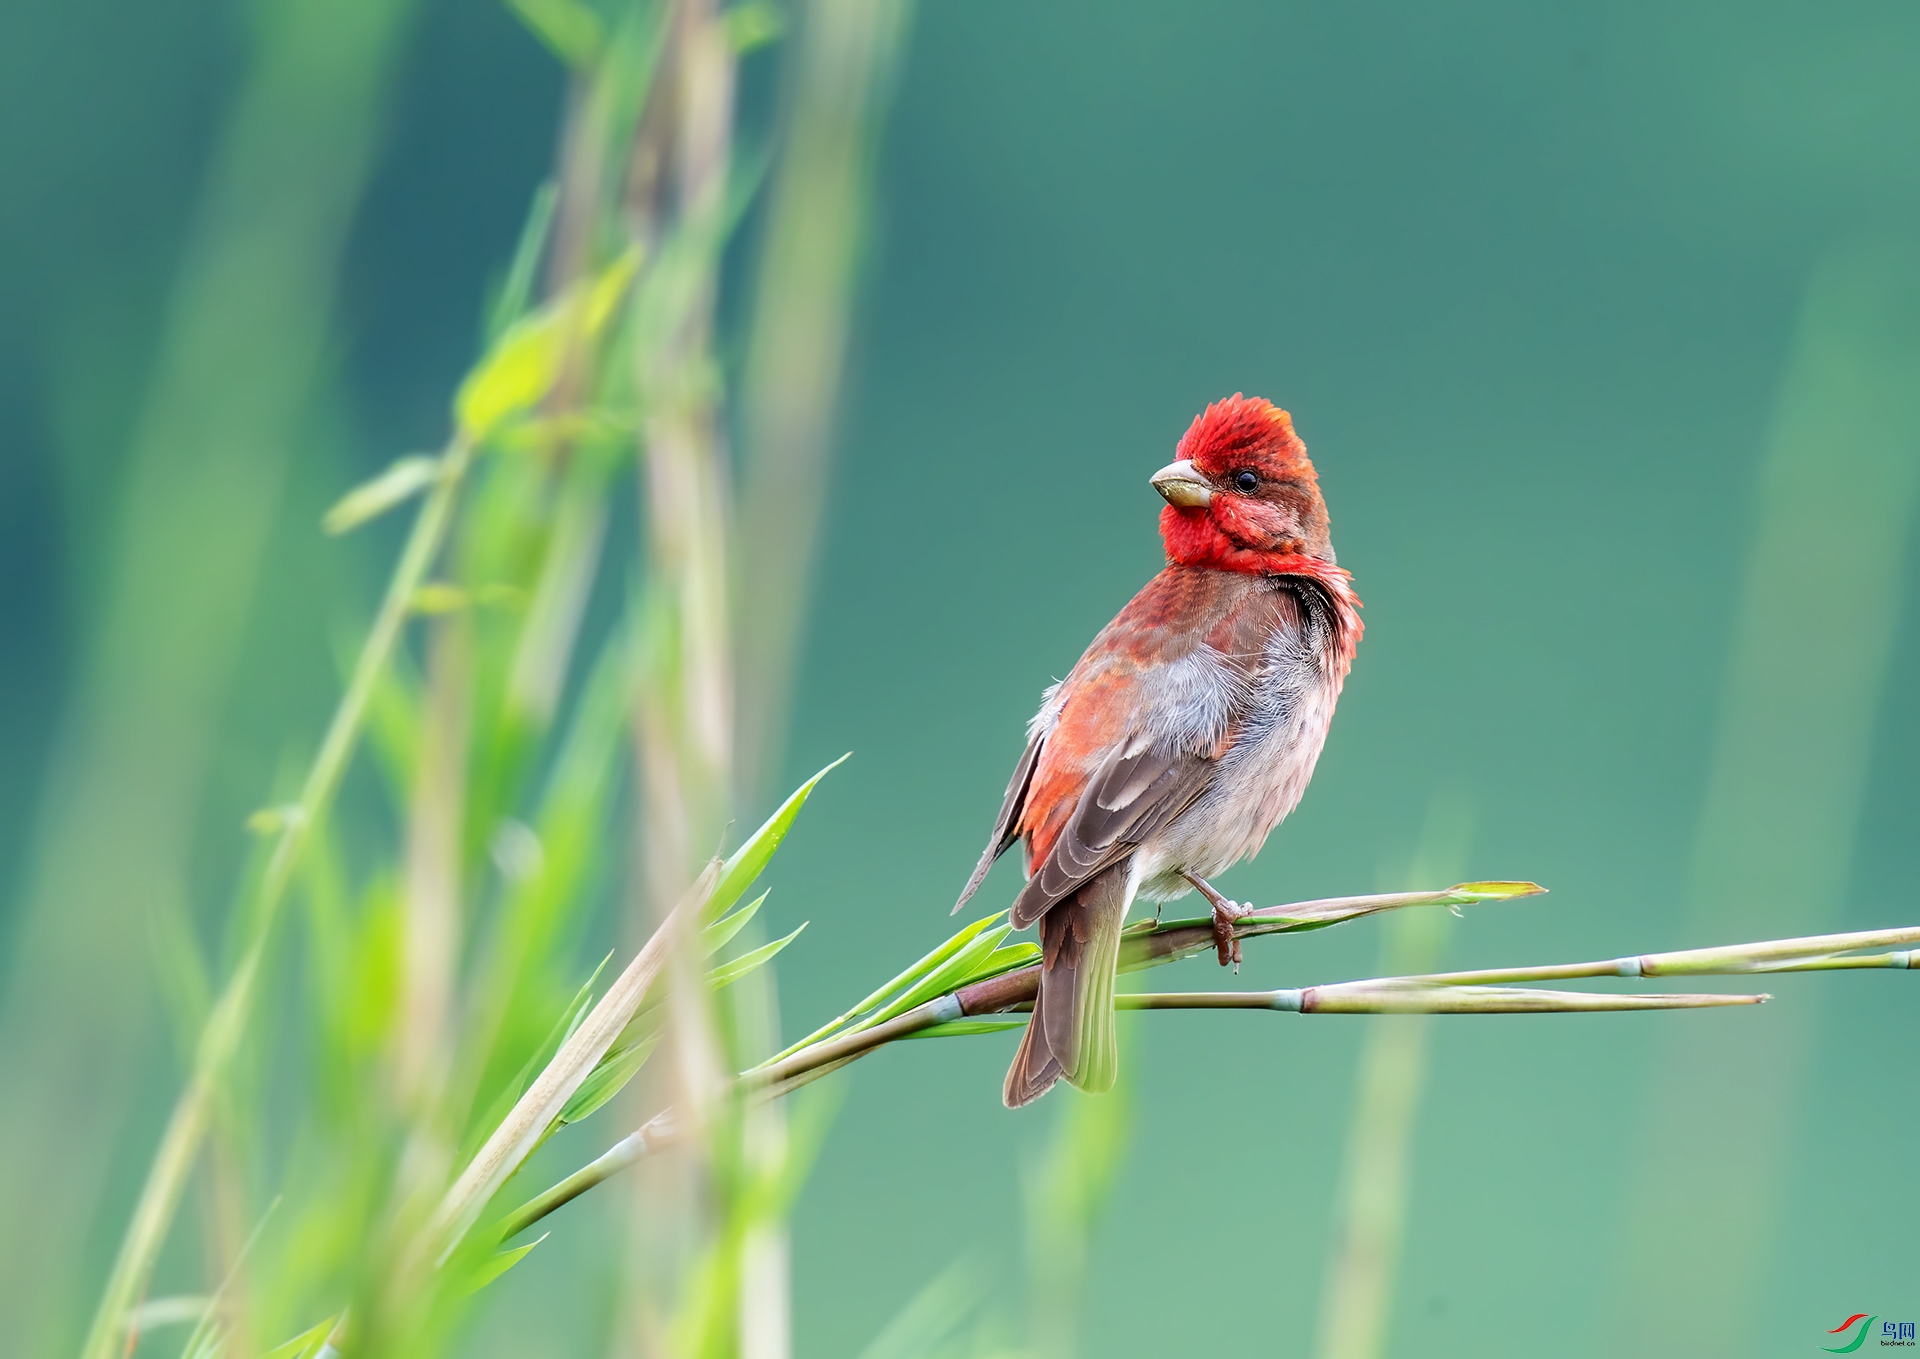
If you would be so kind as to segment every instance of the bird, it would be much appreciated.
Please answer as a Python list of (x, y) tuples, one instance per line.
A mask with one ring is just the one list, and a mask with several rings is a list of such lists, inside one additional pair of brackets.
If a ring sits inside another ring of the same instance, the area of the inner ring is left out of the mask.
[(1167, 563), (1098, 634), (1065, 678), (1044, 691), (985, 849), (953, 910), (964, 908), (1001, 854), (1024, 839), (1026, 879), (1008, 914), (1015, 929), (1038, 925), (1042, 952), (1037, 999), (1003, 1086), (1003, 1102), (1012, 1109), (1037, 1100), (1062, 1079), (1090, 1094), (1111, 1090), (1119, 1072), (1113, 1001), (1121, 933), (1136, 899), (1160, 904), (1198, 890), (1210, 903), (1219, 963), (1240, 961), (1233, 925), (1247, 910), (1219, 893), (1208, 880), (1256, 852), (1300, 801), (1316, 766), (1364, 628), (1349, 574), (1338, 566), (1317, 474), (1287, 410), (1238, 393), (1208, 405), (1177, 442), (1174, 461), (1149, 479), (1165, 502), (1158, 519)]

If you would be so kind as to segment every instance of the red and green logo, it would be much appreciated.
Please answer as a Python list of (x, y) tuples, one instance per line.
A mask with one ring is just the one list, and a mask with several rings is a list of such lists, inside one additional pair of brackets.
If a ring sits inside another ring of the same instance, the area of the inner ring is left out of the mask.
[(1865, 1314), (1855, 1314), (1830, 1331), (1829, 1335), (1838, 1335), (1852, 1328), (1858, 1323), (1858, 1331), (1851, 1340), (1842, 1345), (1834, 1347), (1820, 1347), (1827, 1352), (1838, 1354), (1851, 1353), (1860, 1349), (1870, 1331), (1876, 1317)]

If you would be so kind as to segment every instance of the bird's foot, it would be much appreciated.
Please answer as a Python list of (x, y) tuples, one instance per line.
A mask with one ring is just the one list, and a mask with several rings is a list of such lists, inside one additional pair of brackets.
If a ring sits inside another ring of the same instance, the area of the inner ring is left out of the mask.
[(1225, 897), (1203, 879), (1191, 874), (1181, 874), (1209, 901), (1212, 912), (1212, 930), (1219, 963), (1223, 968), (1231, 964), (1236, 972), (1242, 960), (1242, 947), (1235, 928), (1238, 922), (1251, 915), (1253, 908), (1233, 901)]

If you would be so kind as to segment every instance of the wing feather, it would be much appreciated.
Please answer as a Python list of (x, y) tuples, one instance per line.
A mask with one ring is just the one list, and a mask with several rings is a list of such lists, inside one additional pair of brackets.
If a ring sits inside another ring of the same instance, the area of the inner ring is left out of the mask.
[(1046, 735), (1045, 728), (1034, 732), (1014, 770), (1004, 795), (1000, 811), (987, 845), (950, 914), (957, 914), (980, 887), (995, 861), (1018, 840), (1027, 795)]

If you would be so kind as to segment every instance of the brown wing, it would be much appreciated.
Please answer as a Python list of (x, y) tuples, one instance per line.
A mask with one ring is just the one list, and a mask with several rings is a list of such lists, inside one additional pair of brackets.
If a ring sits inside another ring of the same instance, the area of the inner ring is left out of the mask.
[(1277, 634), (1298, 635), (1303, 623), (1298, 597), (1282, 582), (1221, 572), (1191, 572), (1169, 567), (1103, 633), (1062, 687), (1059, 723), (1032, 776), (1022, 826), (1030, 833), (1031, 878), (1011, 909), (1012, 924), (1023, 929), (1111, 865), (1121, 861), (1200, 799), (1258, 707), (1257, 692), (1270, 658), (1269, 644)]
[(1003, 803), (988, 843), (950, 914), (957, 914), (980, 887), (995, 861), (1019, 839), (1022, 814), (1035, 767), (1046, 738), (1044, 731), (1038, 731), (1030, 740), (1015, 768), (1004, 795)]
[(1093, 775), (1062, 832), (1011, 908), (1010, 919), (1015, 928), (1025, 928), (1100, 872), (1121, 860), (1186, 809), (1206, 790), (1218, 764), (1211, 752), (1204, 755), (1165, 746), (1155, 746), (1114, 755)]

